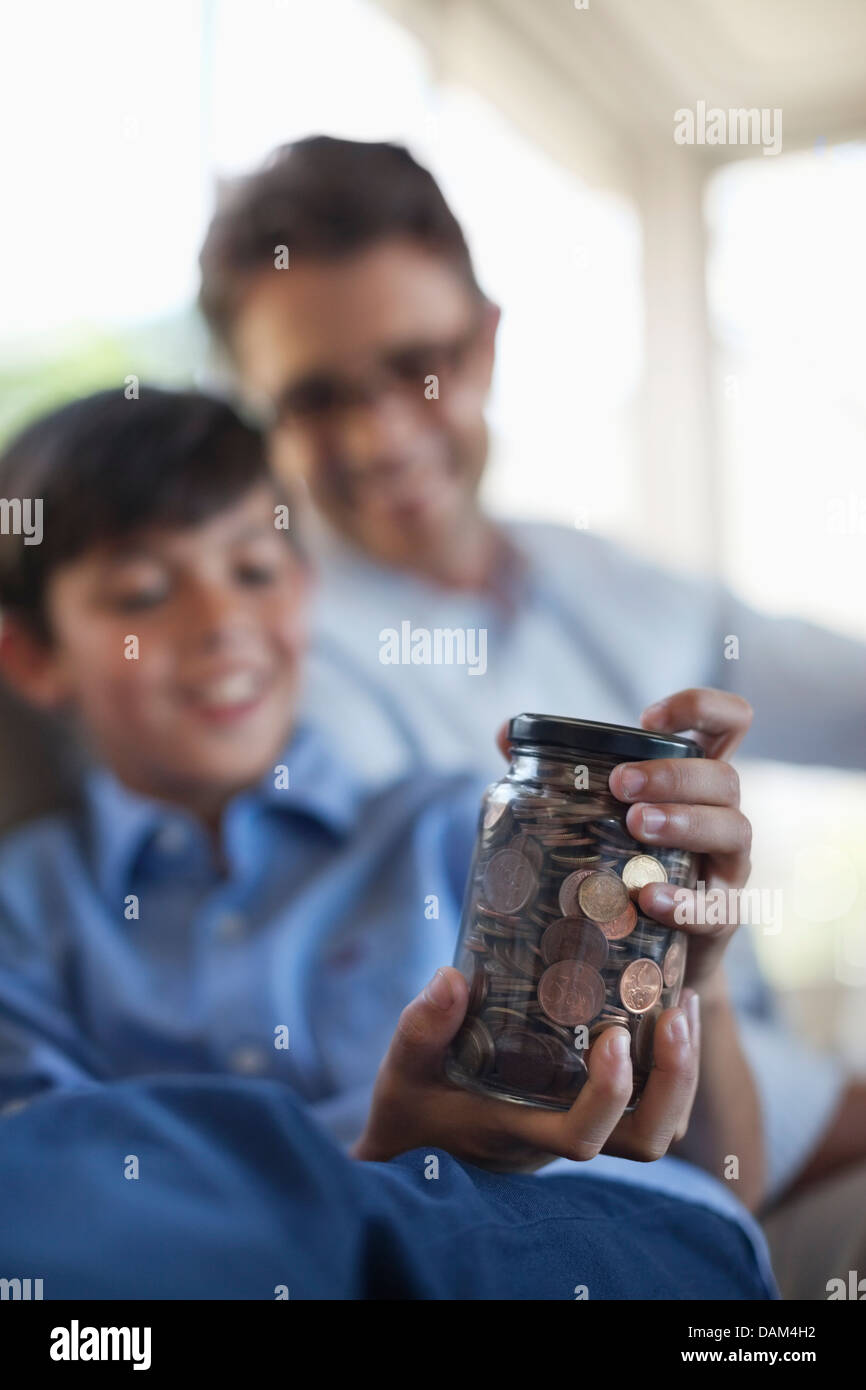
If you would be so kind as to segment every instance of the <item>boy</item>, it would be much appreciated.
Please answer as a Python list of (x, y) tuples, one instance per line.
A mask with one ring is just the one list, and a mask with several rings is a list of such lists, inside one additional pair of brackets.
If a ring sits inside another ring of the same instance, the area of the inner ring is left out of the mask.
[[(221, 402), (147, 389), (135, 403), (109, 391), (66, 407), (26, 430), (0, 462), (0, 492), (44, 504), (44, 540), (36, 547), (11, 534), (0, 545), (0, 597), (4, 610), (1, 662), (7, 679), (33, 703), (72, 712), (95, 758), (77, 811), (15, 833), (0, 848), (0, 1098), (11, 1110), (41, 1092), (162, 1074), (233, 1072), (287, 1083), (361, 1159), (384, 1160), (418, 1140), (500, 1167), (532, 1167), (556, 1154), (584, 1160), (600, 1152), (655, 1159), (683, 1134), (693, 1100), (702, 1114), (703, 1162), (718, 1170), (716, 1133), (742, 1157), (745, 1200), (757, 1202), (762, 1181), (754, 1091), (733, 1027), (718, 961), (730, 932), (697, 928), (690, 983), (703, 997), (706, 1079), (697, 1090), (697, 1025), (693, 1004), (663, 1013), (656, 1034), (657, 1065), (641, 1105), (626, 1116), (631, 1066), (611, 1028), (592, 1051), (589, 1085), (567, 1116), (479, 1100), (441, 1082), (441, 1055), (466, 1010), (466, 989), (457, 971), (436, 969), (451, 957), (480, 789), (467, 779), (417, 776), (366, 799), (314, 730), (293, 723), (301, 675), (307, 574), (257, 436)], [(746, 730), (749, 707), (717, 692), (686, 692), (668, 702), (667, 717), (679, 728), (696, 728), (713, 754), (683, 780), (674, 803), (663, 763), (629, 813), (630, 829), (650, 843), (680, 842), (705, 855), (704, 878), (740, 884), (748, 867), (748, 830), (726, 755)], [(641, 908), (672, 924), (673, 906), (645, 888)], [(640, 830), (650, 800), (665, 808), (668, 831)], [(432, 975), (429, 991), (405, 1010), (390, 1049), (388, 1043), (404, 1002)], [(386, 1052), (372, 1112), (367, 1110), (377, 1064)], [(439, 902), (439, 917), (423, 913), (431, 892)]]

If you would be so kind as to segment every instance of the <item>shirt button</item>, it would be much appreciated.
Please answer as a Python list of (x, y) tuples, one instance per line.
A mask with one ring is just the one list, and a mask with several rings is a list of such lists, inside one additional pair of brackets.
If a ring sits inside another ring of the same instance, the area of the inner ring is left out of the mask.
[(261, 1048), (252, 1044), (242, 1044), (233, 1051), (229, 1058), (230, 1069), (237, 1074), (250, 1075), (261, 1074), (267, 1068), (267, 1056)]
[(188, 833), (186, 827), (179, 822), (170, 822), (160, 828), (156, 836), (157, 847), (164, 853), (173, 854), (180, 852), (187, 845)]
[(216, 922), (216, 933), (219, 939), (227, 941), (238, 939), (244, 934), (247, 928), (247, 920), (241, 913), (226, 911), (219, 916)]

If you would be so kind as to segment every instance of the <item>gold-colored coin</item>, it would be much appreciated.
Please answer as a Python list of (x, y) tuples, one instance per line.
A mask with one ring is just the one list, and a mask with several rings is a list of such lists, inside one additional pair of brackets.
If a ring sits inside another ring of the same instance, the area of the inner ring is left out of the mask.
[(631, 895), (636, 896), (641, 888), (651, 883), (659, 883), (668, 881), (668, 874), (663, 865), (653, 856), (642, 854), (633, 857), (627, 861), (622, 870), (622, 880)]

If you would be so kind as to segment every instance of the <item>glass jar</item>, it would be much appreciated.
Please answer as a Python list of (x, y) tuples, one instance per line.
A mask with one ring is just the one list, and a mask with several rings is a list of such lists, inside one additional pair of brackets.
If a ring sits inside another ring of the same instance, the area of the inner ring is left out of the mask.
[(652, 1064), (652, 1037), (658, 1014), (678, 1001), (686, 959), (687, 937), (641, 915), (635, 900), (641, 886), (658, 881), (694, 887), (694, 855), (673, 848), (648, 848), (632, 838), (624, 824), (628, 807), (609, 791), (609, 774), (618, 763), (705, 756), (694, 741), (625, 726), (523, 713), (510, 720), (511, 764), (505, 777), (484, 792), (455, 961), (470, 986), (469, 1012), (446, 1057), (446, 1075), (459, 1086), (520, 1103), (567, 1110), (587, 1078), (586, 1056), (599, 1033), (615, 1023), (631, 1033), (634, 1088), (629, 1108), (636, 1104)]

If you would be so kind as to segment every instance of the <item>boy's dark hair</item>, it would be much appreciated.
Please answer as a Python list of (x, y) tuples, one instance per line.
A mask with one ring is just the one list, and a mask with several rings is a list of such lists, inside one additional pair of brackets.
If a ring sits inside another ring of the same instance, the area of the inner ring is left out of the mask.
[(462, 230), (431, 174), (417, 163), (405, 147), (391, 143), (361, 142), (318, 135), (278, 147), (260, 169), (225, 186), (200, 253), (201, 283), (199, 305), (215, 337), (229, 348), (239, 297), (250, 274), (275, 265), (276, 247), (286, 246), (290, 264), (294, 255), (336, 260), (391, 237), (405, 237), (450, 260), (475, 294), (481, 295)]
[(106, 390), (69, 403), (30, 424), (11, 442), (0, 457), (0, 498), (42, 499), (42, 538), (40, 544), (25, 544), (23, 534), (0, 534), (0, 608), (13, 612), (44, 640), (51, 636), (43, 603), (50, 573), (98, 545), (115, 543), (150, 525), (192, 526), (223, 510), (270, 476), (263, 439), (224, 402), (193, 392), (141, 387), (138, 399), (126, 399), (121, 389)]

